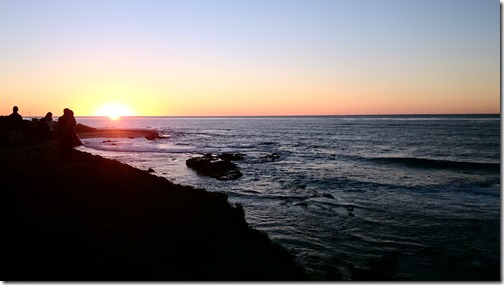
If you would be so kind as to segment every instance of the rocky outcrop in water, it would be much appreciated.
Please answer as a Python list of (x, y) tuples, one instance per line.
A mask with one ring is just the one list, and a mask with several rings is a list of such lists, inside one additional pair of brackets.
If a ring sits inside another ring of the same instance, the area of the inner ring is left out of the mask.
[(145, 129), (99, 129), (81, 124), (77, 124), (76, 131), (79, 137), (83, 139), (90, 138), (95, 138), (99, 137), (106, 138), (129, 138), (131, 139), (143, 137), (148, 140), (153, 140), (157, 139), (162, 138), (159, 133), (155, 130)]
[(238, 154), (223, 153), (225, 154), (217, 155), (207, 154), (201, 157), (197, 157), (191, 158), (186, 161), (186, 165), (190, 168), (196, 170), (198, 174), (211, 177), (220, 180), (235, 180), (241, 177), (242, 173), (238, 169), (237, 165), (230, 161), (235, 160), (242, 160), (244, 155)]

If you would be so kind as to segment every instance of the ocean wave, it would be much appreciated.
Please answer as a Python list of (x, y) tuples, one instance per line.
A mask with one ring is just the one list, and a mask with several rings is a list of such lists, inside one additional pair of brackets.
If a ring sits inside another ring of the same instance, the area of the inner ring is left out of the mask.
[(462, 170), (481, 171), (496, 172), (500, 172), (500, 163), (480, 162), (465, 162), (445, 160), (438, 160), (422, 158), (400, 157), (382, 157), (380, 158), (370, 158), (367, 160), (374, 162), (389, 164), (398, 164), (410, 167), (422, 168), (431, 169), (445, 169)]
[(123, 153), (172, 153), (181, 154), (185, 153), (194, 154), (202, 154), (220, 152), (220, 148), (206, 147), (193, 147), (180, 144), (175, 146), (151, 145), (147, 144), (141, 145), (124, 144), (120, 142), (114, 141), (110, 141), (110, 143), (96, 142), (88, 142), (84, 141), (84, 146), (88, 148), (103, 151)]

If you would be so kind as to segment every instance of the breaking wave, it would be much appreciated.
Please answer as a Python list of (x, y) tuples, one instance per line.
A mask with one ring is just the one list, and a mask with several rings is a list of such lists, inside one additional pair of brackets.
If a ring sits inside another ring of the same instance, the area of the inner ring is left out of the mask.
[(410, 167), (422, 168), (431, 169), (443, 169), (464, 170), (479, 171), (500, 172), (500, 163), (480, 162), (464, 162), (445, 160), (437, 160), (421, 158), (399, 157), (386, 157), (382, 158), (370, 158), (367, 160), (374, 162), (388, 164), (398, 164)]

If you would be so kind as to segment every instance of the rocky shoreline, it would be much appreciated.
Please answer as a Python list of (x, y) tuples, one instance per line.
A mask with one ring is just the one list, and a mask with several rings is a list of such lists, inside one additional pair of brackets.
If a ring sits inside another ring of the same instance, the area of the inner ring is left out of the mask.
[(293, 256), (282, 247), (271, 242), (266, 234), (250, 228), (246, 223), (241, 205), (230, 205), (226, 195), (174, 184), (165, 179), (116, 161), (74, 150), (72, 163), (34, 164), (11, 166), (0, 161), (0, 180), (4, 196), (2, 204), (7, 222), (5, 249), (7, 263), (4, 280), (17, 281), (298, 281), (307, 279), (304, 269), (294, 262)]

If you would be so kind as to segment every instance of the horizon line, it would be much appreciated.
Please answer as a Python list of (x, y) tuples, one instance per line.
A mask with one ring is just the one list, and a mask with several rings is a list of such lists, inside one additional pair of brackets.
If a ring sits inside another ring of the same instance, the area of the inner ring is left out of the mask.
[[(427, 113), (421, 113), (417, 114), (357, 114), (335, 115), (144, 115), (122, 116), (119, 117), (123, 118), (148, 117), (163, 117), (186, 118), (250, 118), (273, 117), (358, 117), (358, 116), (362, 117), (393, 116), (485, 116), (500, 116), (502, 113), (441, 113), (437, 114)], [(105, 118), (109, 116), (85, 115), (78, 115), (74, 117), (88, 117)], [(37, 115), (32, 117), (38, 117)]]

